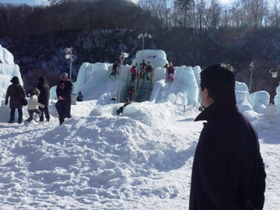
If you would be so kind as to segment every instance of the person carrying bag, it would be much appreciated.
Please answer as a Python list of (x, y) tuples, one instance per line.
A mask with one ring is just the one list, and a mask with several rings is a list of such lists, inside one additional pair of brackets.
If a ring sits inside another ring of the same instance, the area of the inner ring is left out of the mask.
[[(5, 104), (8, 105), (8, 100), (10, 99), (9, 104), (10, 110), (11, 108), (10, 115), (10, 120), (8, 121), (9, 123), (13, 123), (15, 118), (15, 111), (17, 108), (18, 112), (18, 123), (21, 124), (22, 122), (22, 118), (23, 114), (22, 110), (23, 104), (27, 105), (26, 95), (24, 90), (22, 86), (21, 86), (19, 82), (19, 78), (16, 76), (14, 76), (11, 81), (12, 84), (9, 86), (6, 93)], [(26, 103), (25, 101), (26, 99)]]

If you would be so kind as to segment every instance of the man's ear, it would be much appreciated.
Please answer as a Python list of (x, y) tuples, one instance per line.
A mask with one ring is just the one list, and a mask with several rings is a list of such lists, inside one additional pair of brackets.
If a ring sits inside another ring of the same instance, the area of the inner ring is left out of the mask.
[(209, 99), (210, 95), (209, 97), (209, 92), (207, 88), (205, 86), (204, 91), (204, 93), (206, 98)]
[(214, 102), (214, 101), (212, 97), (211, 97), (207, 88), (204, 88), (204, 91), (205, 97), (210, 105), (211, 104)]
[(207, 88), (205, 86), (203, 90), (202, 91), (203, 96), (204, 94), (204, 98), (208, 98), (209, 94), (209, 92)]

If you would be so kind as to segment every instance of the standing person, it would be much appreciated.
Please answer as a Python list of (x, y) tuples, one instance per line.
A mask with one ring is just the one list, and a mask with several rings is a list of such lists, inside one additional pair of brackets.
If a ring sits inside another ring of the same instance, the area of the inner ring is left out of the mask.
[(174, 71), (175, 73), (174, 67), (172, 62), (170, 62), (168, 69), (167, 67), (168, 75), (168, 80), (172, 80), (173, 82), (174, 78)]
[(137, 63), (135, 65), (136, 70), (137, 80), (141, 79), (140, 78), (141, 70)]
[(237, 109), (235, 95), (235, 78), (233, 69), (230, 65), (224, 64), (215, 64), (204, 69), (200, 74), (201, 78), (200, 93), (204, 109), (197, 117), (194, 121), (205, 121), (197, 146), (193, 163), (189, 209), (194, 210), (210, 209), (213, 210), (247, 210), (263, 209), (264, 203), (265, 181), (266, 175), (263, 160), (261, 156), (257, 134), (251, 124)]
[(7, 122), (12, 123), (13, 123), (15, 118), (15, 111), (17, 108), (18, 112), (18, 123), (21, 124), (22, 122), (22, 115), (23, 117), (22, 106), (23, 108), (21, 101), (20, 102), (21, 95), (25, 97), (26, 97), (26, 95), (24, 89), (20, 84), (19, 82), (19, 78), (16, 76), (14, 76), (11, 80), (10, 82), (12, 83), (8, 88), (6, 93), (5, 102), (6, 106), (8, 103), (9, 97), (10, 99), (10, 120)]
[(29, 118), (25, 121), (27, 121), (31, 122), (33, 119), (33, 115), (34, 113), (38, 114), (41, 119), (42, 112), (39, 110), (38, 106), (42, 108), (46, 107), (45, 106), (44, 104), (38, 102), (38, 97), (40, 94), (40, 90), (37, 88), (36, 87), (33, 91), (33, 92), (32, 96), (31, 96), (27, 106), (28, 114), (29, 112)]
[(168, 67), (168, 72), (169, 76), (170, 74), (174, 74), (175, 70), (174, 69), (173, 63), (171, 61)]
[(146, 64), (144, 58), (140, 64), (140, 68), (141, 72), (140, 73), (140, 79), (143, 79), (144, 80), (146, 73)]
[(137, 71), (135, 66), (133, 65), (130, 70), (131, 74), (131, 81), (134, 82), (134, 79), (135, 81)]
[(40, 117), (40, 120), (41, 122), (44, 121), (44, 114), (48, 122), (50, 120), (49, 107), (48, 109), (50, 94), (50, 90), (49, 86), (46, 82), (46, 78), (43, 76), (42, 76), (38, 78), (38, 82), (37, 87), (39, 89), (40, 93), (38, 97), (38, 102), (44, 105), (44, 107), (39, 107), (39, 109), (42, 113)]
[(147, 80), (152, 80), (152, 78), (153, 66), (149, 63), (151, 62), (148, 62), (146, 71), (147, 73)]
[(59, 116), (60, 125), (64, 122), (64, 118), (71, 118), (71, 93), (73, 89), (73, 85), (71, 81), (68, 79), (68, 75), (67, 73), (63, 73), (61, 77), (61, 79), (57, 86), (56, 91), (58, 102), (57, 100), (56, 106)]

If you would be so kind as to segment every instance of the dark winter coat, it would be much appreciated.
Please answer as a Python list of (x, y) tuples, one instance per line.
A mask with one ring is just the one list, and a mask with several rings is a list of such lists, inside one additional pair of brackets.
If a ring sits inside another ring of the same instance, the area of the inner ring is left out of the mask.
[(265, 180), (266, 175), (262, 158), (259, 149), (259, 144), (257, 135), (249, 121), (243, 117), (237, 108), (235, 98), (215, 102), (208, 107), (196, 117), (195, 121), (202, 120), (207, 120), (202, 130), (196, 150), (193, 164), (189, 210), (230, 210), (253, 209), (255, 208), (245, 208), (245, 204), (250, 202), (254, 204), (256, 209), (263, 209), (264, 202)]
[(147, 66), (147, 72), (152, 72), (153, 69), (151, 65), (149, 63)]
[(173, 66), (169, 66), (167, 70), (168, 70), (168, 74), (171, 75), (169, 74), (174, 74), (174, 67)]
[[(71, 101), (71, 94), (73, 89), (73, 85), (71, 81), (69, 80), (65, 81), (61, 80), (58, 84), (56, 89), (57, 99), (60, 95), (61, 96), (63, 97), (65, 101)], [(62, 89), (59, 88), (59, 87), (63, 82), (65, 85), (66, 86)]]
[(38, 102), (45, 105), (46, 106), (48, 106), (49, 102), (50, 94), (50, 90), (49, 85), (46, 84), (46, 81), (44, 76), (38, 78), (38, 83), (37, 88), (39, 89), (40, 93), (38, 98)]
[(18, 84), (12, 83), (8, 88), (6, 94), (5, 102), (7, 105), (9, 97), (10, 99), (10, 108), (22, 108), (22, 105), (20, 99), (20, 98), (22, 94), (25, 98), (26, 97), (25, 92), (23, 88), (20, 84)]

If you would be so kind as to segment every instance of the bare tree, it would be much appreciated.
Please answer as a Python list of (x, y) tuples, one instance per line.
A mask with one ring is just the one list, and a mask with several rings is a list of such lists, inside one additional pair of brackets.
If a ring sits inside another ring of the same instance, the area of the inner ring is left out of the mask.
[(247, 24), (250, 23), (255, 26), (258, 27), (263, 25), (265, 17), (266, 16), (268, 15), (268, 1), (266, 0), (243, 0), (239, 2), (242, 8), (243, 14), (243, 15), (246, 19)]
[(171, 23), (170, 17), (171, 9), (171, 5), (169, 1), (170, 0), (140, 0), (139, 3), (139, 4), (143, 10), (148, 10), (150, 11), (152, 16), (161, 20), (162, 20), (162, 22), (160, 26), (160, 28), (168, 28)]
[(174, 0), (174, 6), (175, 10), (179, 10), (177, 12), (177, 14), (181, 14), (182, 16), (182, 22), (181, 26), (183, 27), (187, 27), (187, 21), (188, 13), (191, 9), (193, 7), (194, 1), (195, 0)]
[(270, 21), (270, 25), (274, 27), (279, 27), (280, 25), (280, 2), (278, 0), (274, 0), (272, 7), (272, 10), (270, 14), (269, 21)]

